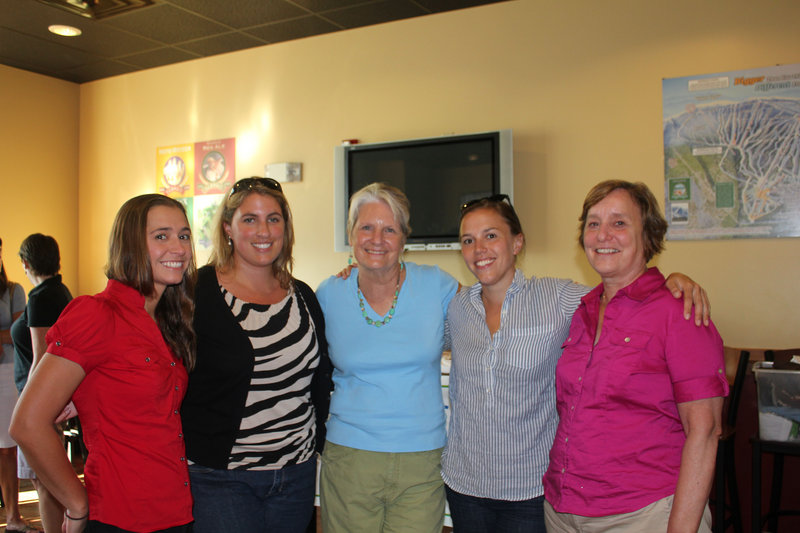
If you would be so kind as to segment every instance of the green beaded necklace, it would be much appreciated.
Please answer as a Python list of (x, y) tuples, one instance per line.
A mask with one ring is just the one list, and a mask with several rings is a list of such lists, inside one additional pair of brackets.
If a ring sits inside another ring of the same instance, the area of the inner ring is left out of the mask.
[(391, 307), (387, 314), (382, 320), (378, 321), (369, 318), (365, 306), (363, 296), (360, 290), (360, 286), (357, 285), (357, 292), (359, 300), (360, 309), (364, 318), (368, 325), (372, 325), (376, 327), (381, 327), (388, 324), (390, 322), (394, 315), (398, 299), (400, 283), (403, 269), (404, 269), (404, 264), (402, 261), (400, 264), (400, 272), (399, 272)]

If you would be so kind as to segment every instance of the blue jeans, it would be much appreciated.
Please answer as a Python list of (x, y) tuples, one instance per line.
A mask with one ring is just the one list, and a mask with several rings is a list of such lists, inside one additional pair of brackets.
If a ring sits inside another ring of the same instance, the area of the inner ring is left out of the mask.
[(511, 501), (488, 499), (461, 494), (445, 486), (454, 531), (460, 533), (546, 533), (543, 508), (544, 496), (522, 501)]
[(195, 464), (189, 466), (192, 493), (194, 500), (193, 512), (195, 520), (193, 533), (215, 533), (227, 531), (286, 533), (304, 533), (311, 519), (314, 507), (316, 476), (316, 458), (300, 464), (287, 466), (278, 470), (217, 470)]

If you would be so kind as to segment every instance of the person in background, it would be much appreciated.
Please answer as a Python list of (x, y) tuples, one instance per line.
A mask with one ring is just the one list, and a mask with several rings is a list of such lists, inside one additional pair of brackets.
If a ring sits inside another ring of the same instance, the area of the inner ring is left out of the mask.
[[(12, 419), (11, 431), (40, 480), (64, 506), (65, 532), (156, 532), (182, 533), (190, 531), (192, 503), (179, 409), (195, 354), (195, 337), (191, 325), (195, 276), (191, 234), (183, 204), (160, 194), (148, 194), (129, 199), (119, 210), (112, 226), (106, 275), (110, 280), (102, 293), (73, 299), (46, 335), (47, 350), (27, 382)], [(71, 399), (80, 414), (88, 456), (84, 470), (85, 488), (76, 475), (52, 423)]]
[(316, 292), (326, 318), (326, 331), (334, 367), (334, 382), (327, 442), (322, 457), (320, 485), (322, 523), (324, 532), (442, 532), (445, 498), (440, 471), (441, 450), (445, 443), (445, 418), (440, 381), (440, 369), (446, 308), (459, 287), (457, 281), (437, 267), (403, 263), (400, 256), (409, 233), (409, 202), (400, 189), (374, 182), (352, 195), (349, 212), (348, 233), (358, 268), (348, 279), (333, 277), (323, 281)]
[(662, 249), (667, 226), (655, 198), (645, 184), (610, 179), (595, 186), (586, 197), (580, 219), (580, 242), (591, 265), (603, 281), (583, 298), (573, 318), (557, 369), (557, 404), (559, 423), (550, 455), (550, 465), (544, 477), (546, 522), (549, 533), (592, 531), (639, 532), (710, 532), (711, 518), (707, 503), (714, 470), (723, 401), (728, 392), (721, 339), (715, 327), (696, 328), (683, 318), (684, 308), (673, 299), (658, 268), (646, 265)]
[(294, 233), (291, 211), (279, 183), (273, 179), (253, 177), (236, 182), (220, 207), (216, 219), (214, 246), (210, 264), (199, 269), (194, 324), (197, 335), (197, 364), (189, 379), (189, 385), (182, 412), (194, 505), (194, 533), (232, 531), (304, 533), (314, 511), (317, 453), (324, 443), (331, 380), (324, 321), (317, 299), (308, 285), (292, 277)]
[[(62, 282), (60, 272), (60, 257), (59, 246), (53, 237), (37, 233), (29, 236), (20, 245), (19, 254), (25, 274), (34, 287), (30, 292), (25, 310), (12, 326), (11, 331), (16, 357), (14, 363), (14, 379), (17, 390), (21, 394), (31, 372), (41, 360), (46, 350), (46, 334), (72, 298), (70, 291)], [(27, 463), (23, 452), (18, 453), (18, 476), (22, 479), (30, 479), (38, 493), (40, 515), (45, 533), (60, 533), (62, 526), (64, 508), (36, 478), (34, 472)]]
[[(452, 351), (449, 390), (451, 413), (448, 441), (443, 457), (443, 476), (455, 531), (462, 533), (544, 533), (542, 476), (547, 468), (548, 454), (558, 422), (555, 406), (555, 370), (573, 313), (589, 288), (566, 279), (527, 277), (515, 265), (526, 241), (519, 219), (506, 194), (473, 200), (462, 207), (460, 225), (461, 252), (466, 265), (479, 281), (455, 296), (448, 309), (446, 343)], [(698, 320), (708, 309), (705, 293), (683, 275), (672, 275), (669, 284), (676, 299), (683, 291), (686, 313), (694, 303), (698, 307)]]
[(0, 355), (0, 484), (6, 517), (6, 531), (31, 531), (30, 526), (22, 519), (19, 509), (19, 481), (17, 471), (17, 445), (9, 435), (8, 430), (13, 410), (17, 400), (17, 390), (13, 387), (14, 377), (14, 350), (10, 330), (11, 325), (23, 312), (25, 305), (25, 294), (21, 285), (8, 280), (2, 258), (2, 241), (0, 238), (0, 341), (2, 348)]

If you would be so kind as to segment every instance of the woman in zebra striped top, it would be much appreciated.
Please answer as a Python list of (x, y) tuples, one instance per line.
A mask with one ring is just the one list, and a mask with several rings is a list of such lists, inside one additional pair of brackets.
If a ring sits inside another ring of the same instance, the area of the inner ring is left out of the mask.
[(291, 212), (278, 182), (267, 178), (247, 178), (236, 183), (218, 211), (214, 249), (209, 265), (199, 270), (194, 324), (198, 337), (197, 367), (191, 376), (182, 412), (194, 505), (195, 533), (226, 531), (260, 531), (303, 532), (312, 517), (316, 474), (316, 454), (322, 448), (331, 382), (322, 314), (312, 289), (291, 276), (293, 235)]

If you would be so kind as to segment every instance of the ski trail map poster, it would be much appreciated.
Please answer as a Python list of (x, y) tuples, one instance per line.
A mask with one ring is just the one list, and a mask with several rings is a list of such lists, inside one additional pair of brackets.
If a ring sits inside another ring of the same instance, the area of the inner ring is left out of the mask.
[(669, 222), (668, 239), (677, 240), (794, 237), (800, 236), (800, 64), (663, 79), (663, 116), (665, 195), (665, 210)]

